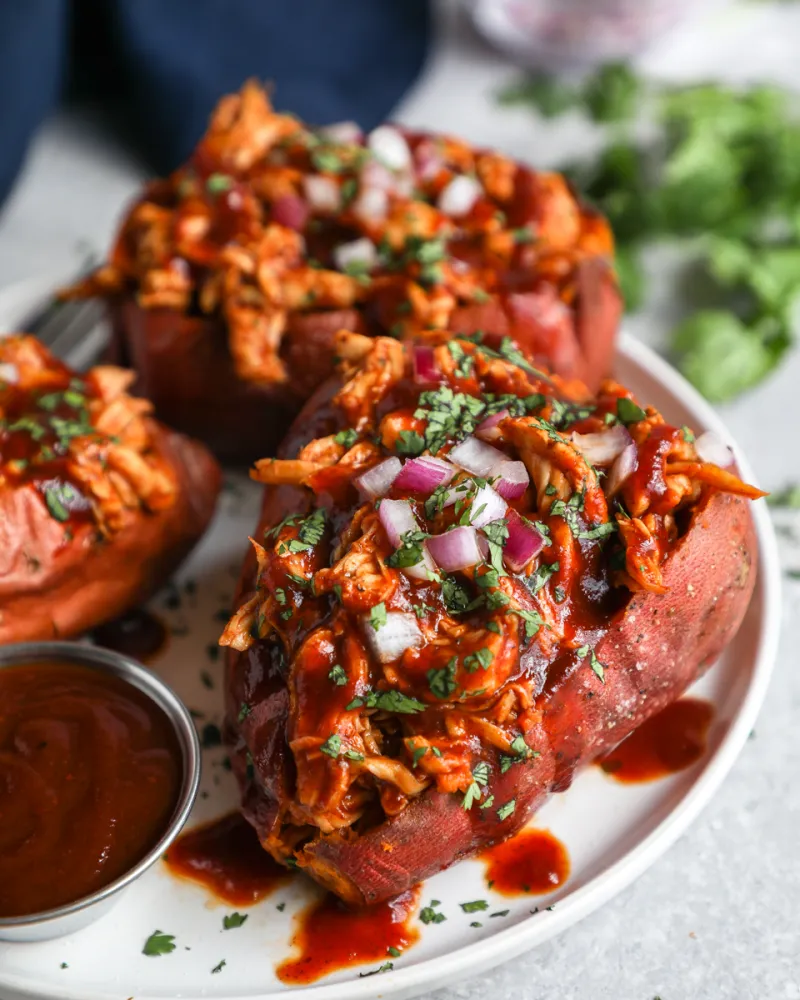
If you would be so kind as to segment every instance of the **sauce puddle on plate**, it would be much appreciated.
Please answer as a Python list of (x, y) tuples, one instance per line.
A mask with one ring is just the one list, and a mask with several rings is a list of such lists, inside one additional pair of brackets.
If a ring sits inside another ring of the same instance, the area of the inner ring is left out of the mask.
[(502, 895), (511, 896), (548, 893), (562, 885), (569, 876), (570, 864), (568, 853), (562, 842), (546, 830), (534, 829), (524, 829), (517, 835), (482, 852), (480, 857), (486, 864), (486, 879), (490, 888)]
[(618, 782), (629, 784), (653, 781), (686, 769), (702, 757), (706, 750), (708, 733), (713, 716), (713, 707), (708, 701), (692, 698), (684, 698), (675, 702), (645, 722), (612, 751), (595, 761), (605, 773)]
[(164, 651), (169, 638), (169, 629), (161, 619), (144, 609), (135, 609), (93, 630), (90, 636), (96, 644), (141, 661), (148, 662)]
[(220, 900), (236, 906), (251, 906), (263, 899), (292, 877), (290, 872), (278, 863), (263, 849), (253, 828), (237, 811), (184, 833), (169, 849), (165, 862), (171, 873), (198, 883), (214, 894)]
[[(292, 938), (292, 945), (299, 954), (281, 963), (275, 971), (279, 979), (286, 984), (308, 984), (343, 968), (370, 962), (386, 965), (417, 942), (420, 932), (409, 923), (417, 908), (418, 890), (414, 889), (386, 902), (355, 910), (349, 909), (330, 892), (299, 915), (299, 928)], [(376, 969), (360, 975), (368, 975)]]
[(104, 887), (130, 870), (153, 848), (168, 827), (179, 794), (183, 756), (172, 725), (163, 710), (144, 692), (110, 673), (70, 662), (37, 662), (0, 669), (0, 917), (10, 917), (38, 913), (76, 901)]

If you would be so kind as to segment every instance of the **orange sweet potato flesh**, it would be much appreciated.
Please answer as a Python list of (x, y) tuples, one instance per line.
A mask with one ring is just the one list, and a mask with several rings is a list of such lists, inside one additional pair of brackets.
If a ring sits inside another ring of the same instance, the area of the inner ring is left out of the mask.
[(179, 484), (174, 504), (154, 513), (141, 510), (131, 513), (125, 524), (106, 539), (100, 539), (93, 523), (76, 526), (72, 540), (65, 541), (63, 525), (51, 517), (32, 483), (0, 491), (0, 644), (24, 641), (61, 639), (75, 636), (139, 604), (164, 582), (201, 537), (212, 517), (221, 480), (220, 469), (205, 447), (148, 419), (152, 452), (172, 468)]
[[(299, 867), (348, 902), (360, 906), (391, 897), (433, 874), (518, 831), (552, 792), (568, 789), (575, 772), (615, 746), (644, 721), (680, 696), (711, 664), (736, 633), (747, 608), (756, 580), (756, 542), (747, 500), (732, 495), (708, 493), (693, 512), (688, 528), (663, 567), (667, 593), (634, 593), (595, 646), (598, 659), (605, 665), (605, 684), (584, 667), (550, 678), (538, 701), (542, 721), (524, 734), (527, 745), (539, 751), (539, 758), (501, 774), (496, 769), (487, 789), (500, 802), (516, 799), (515, 813), (499, 824), (494, 810), (464, 810), (460, 797), (429, 789), (395, 816), (357, 836), (351, 833), (316, 836), (300, 853)], [(264, 660), (264, 645), (257, 645), (244, 653), (228, 653), (228, 717), (251, 691), (240, 690), (244, 678), (258, 677), (258, 712), (247, 718), (248, 744), (262, 747), (256, 765), (271, 757), (268, 769), (278, 784), (291, 780), (291, 763), (282, 737), (289, 701), (281, 675)], [(293, 487), (268, 488), (261, 525), (273, 524), (292, 510), (302, 509), (303, 493)], [(276, 808), (252, 788), (242, 808), (263, 838), (275, 820)], [(253, 580), (254, 562), (248, 558), (242, 580)], [(268, 796), (281, 794), (278, 787), (267, 789)]]

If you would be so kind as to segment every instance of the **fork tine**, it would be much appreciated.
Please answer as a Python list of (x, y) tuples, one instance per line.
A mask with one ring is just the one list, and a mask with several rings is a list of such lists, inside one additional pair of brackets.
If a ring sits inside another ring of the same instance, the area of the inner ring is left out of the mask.
[[(74, 363), (73, 357), (79, 349), (86, 346), (86, 342), (105, 318), (105, 309), (102, 303), (94, 299), (81, 303), (82, 308), (69, 316), (61, 328), (56, 331), (48, 346), (55, 356)], [(102, 331), (100, 338), (92, 336), (91, 341), (96, 355), (98, 345), (102, 347), (103, 338)], [(81, 357), (85, 354), (86, 350), (80, 350)]]

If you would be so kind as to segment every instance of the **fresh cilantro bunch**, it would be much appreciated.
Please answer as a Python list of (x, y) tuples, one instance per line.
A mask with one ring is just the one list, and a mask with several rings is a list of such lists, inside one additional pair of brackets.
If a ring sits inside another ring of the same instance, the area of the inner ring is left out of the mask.
[[(606, 67), (566, 92), (563, 84), (551, 84), (561, 99), (556, 102), (541, 79), (516, 85), (499, 96), (503, 103), (530, 103), (545, 115), (579, 107), (595, 121), (614, 124), (609, 143), (594, 160), (567, 167), (565, 172), (610, 221), (617, 241), (617, 272), (628, 309), (636, 310), (647, 295), (640, 260), (642, 246), (655, 240), (677, 241), (686, 256), (687, 270), (702, 279), (705, 306), (674, 330), (673, 346), (684, 374), (712, 401), (726, 401), (758, 383), (778, 365), (791, 343), (800, 299), (800, 103), (782, 88), (764, 85), (735, 89), (715, 83), (670, 87), (638, 81), (629, 68), (620, 65)], [(632, 123), (644, 106), (651, 112), (658, 129), (648, 141), (641, 141)]]

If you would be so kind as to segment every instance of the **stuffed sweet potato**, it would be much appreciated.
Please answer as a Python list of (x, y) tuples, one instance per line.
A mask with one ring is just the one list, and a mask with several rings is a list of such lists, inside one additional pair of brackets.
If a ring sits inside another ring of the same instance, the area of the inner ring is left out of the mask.
[(545, 359), (555, 371), (596, 386), (608, 370), (621, 304), (610, 265), (613, 241), (606, 222), (578, 201), (561, 175), (537, 172), (496, 153), (474, 149), (457, 140), (384, 126), (365, 137), (351, 124), (311, 130), (289, 115), (274, 113), (263, 89), (251, 82), (238, 94), (223, 98), (191, 160), (169, 178), (151, 183), (126, 215), (108, 263), (66, 295), (102, 295), (112, 303), (117, 360), (139, 372), (139, 389), (153, 400), (160, 418), (209, 442), (221, 456), (234, 460), (268, 454), (285, 430), (285, 421), (330, 373), (335, 359), (334, 337), (341, 328), (437, 343), (450, 334), (483, 331), (499, 342), (509, 335), (533, 361)]
[(119, 614), (145, 598), (166, 579), (203, 533), (213, 513), (221, 478), (216, 463), (203, 446), (167, 429), (149, 416), (150, 404), (125, 393), (133, 374), (110, 366), (99, 366), (80, 376), (52, 357), (33, 337), (0, 338), (0, 643), (74, 636)]
[(340, 334), (338, 353), (353, 360), (303, 411), (279, 458), (259, 462), (253, 476), (267, 484), (263, 513), (243, 575), (240, 606), (228, 626), (227, 729), (246, 814), (266, 849), (282, 862), (295, 864), (352, 904), (382, 900), (522, 827), (549, 792), (568, 787), (577, 768), (597, 757), (674, 699), (708, 667), (737, 630), (755, 583), (755, 550), (748, 501), (762, 494), (728, 470), (706, 462), (689, 429), (674, 427), (615, 382), (605, 381), (595, 396), (582, 385), (537, 371), (521, 356), (502, 357), (476, 336), (438, 346), (424, 376), (414, 366), (415, 352), (392, 340)]

